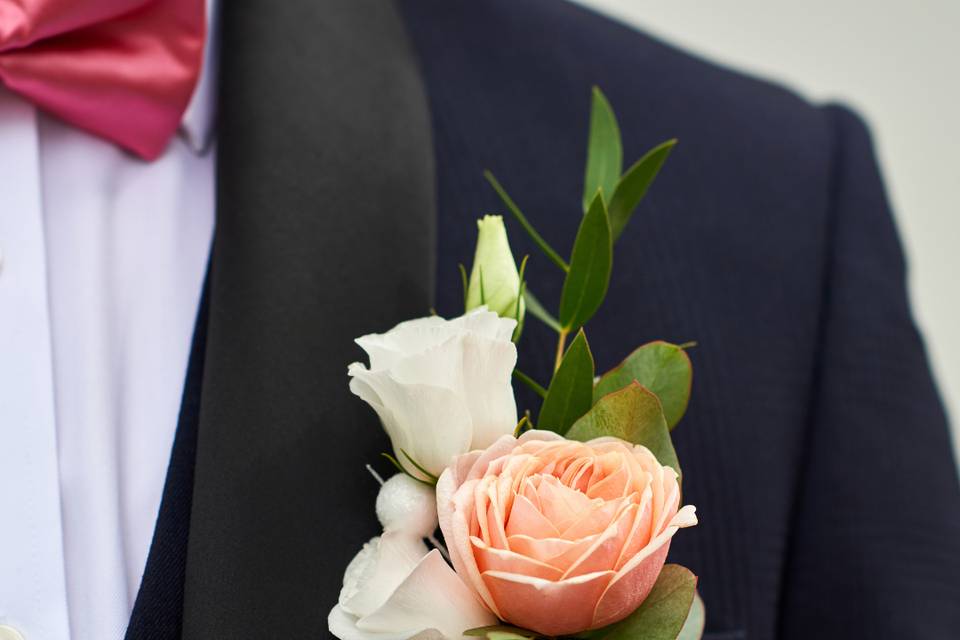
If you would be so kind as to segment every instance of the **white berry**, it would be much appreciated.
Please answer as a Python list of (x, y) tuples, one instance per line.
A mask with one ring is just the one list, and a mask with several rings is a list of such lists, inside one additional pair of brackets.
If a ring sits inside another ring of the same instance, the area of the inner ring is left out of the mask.
[(433, 488), (404, 474), (397, 474), (385, 482), (381, 488), (376, 501), (376, 514), (385, 531), (401, 531), (423, 537), (433, 534), (438, 525), (438, 521), (435, 492)]

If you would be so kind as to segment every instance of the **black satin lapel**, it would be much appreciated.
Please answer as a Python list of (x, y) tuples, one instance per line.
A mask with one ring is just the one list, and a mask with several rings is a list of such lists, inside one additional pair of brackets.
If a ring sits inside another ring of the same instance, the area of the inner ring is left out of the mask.
[(184, 638), (313, 638), (325, 636), (327, 611), (335, 602), (346, 562), (377, 529), (372, 507), (377, 488), (363, 467), (388, 446), (370, 411), (348, 392), (346, 366), (360, 355), (351, 341), (361, 333), (384, 330), (399, 320), (428, 312), (433, 285), (434, 221), (433, 160), (427, 109), (421, 80), (395, 7), (385, 0), (294, 1), (252, 0), (224, 3), (218, 162), (218, 216), (210, 277), (209, 325), (185, 585)]

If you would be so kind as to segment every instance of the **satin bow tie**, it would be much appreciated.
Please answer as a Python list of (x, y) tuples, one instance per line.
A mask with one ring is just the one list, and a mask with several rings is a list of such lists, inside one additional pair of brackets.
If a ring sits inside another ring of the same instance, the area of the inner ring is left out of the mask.
[(46, 111), (74, 125), (109, 140), (150, 161), (160, 155), (177, 129), (197, 80), (201, 65), (205, 25), (204, 0), (0, 0), (0, 82)]

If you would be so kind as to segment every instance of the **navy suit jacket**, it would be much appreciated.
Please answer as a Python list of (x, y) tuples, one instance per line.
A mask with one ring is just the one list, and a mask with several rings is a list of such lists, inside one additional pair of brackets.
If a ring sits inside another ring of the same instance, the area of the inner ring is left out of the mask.
[[(504, 209), (480, 174), (490, 168), (552, 244), (567, 252), (579, 222), (590, 87), (600, 85), (618, 113), (628, 162), (668, 137), (681, 140), (618, 246), (608, 301), (587, 329), (600, 370), (614, 365), (633, 347), (652, 339), (695, 340), (693, 401), (674, 438), (685, 469), (685, 501), (697, 505), (701, 525), (676, 537), (670, 556), (699, 574), (710, 639), (956, 638), (960, 629), (960, 495), (946, 421), (907, 301), (903, 256), (866, 127), (842, 105), (814, 106), (782, 88), (718, 67), (581, 8), (556, 0), (325, 0), (225, 3), (221, 81), (217, 230), (178, 431), (154, 541), (127, 638), (323, 638), (346, 563), (377, 527), (372, 508), (376, 489), (363, 467), (389, 447), (371, 412), (347, 392), (346, 363), (359, 357), (351, 338), (436, 309), (446, 316), (462, 312), (458, 263), (471, 260), (477, 217)], [(520, 347), (521, 368), (541, 380), (548, 380), (555, 336), (531, 319)], [(561, 278), (518, 229), (511, 229), (515, 253), (530, 253), (529, 282), (543, 300), (556, 305)]]

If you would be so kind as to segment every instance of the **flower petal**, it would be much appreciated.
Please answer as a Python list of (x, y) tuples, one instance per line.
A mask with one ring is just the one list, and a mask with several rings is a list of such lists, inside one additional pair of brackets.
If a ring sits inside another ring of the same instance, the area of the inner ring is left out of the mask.
[(524, 535), (517, 535), (507, 538), (511, 550), (543, 563), (551, 565), (561, 571), (565, 571), (590, 548), (599, 535), (590, 536), (574, 541), (557, 538), (534, 538)]
[(486, 448), (502, 436), (512, 434), (517, 424), (517, 409), (511, 379), (517, 360), (516, 346), (509, 340), (496, 340), (474, 335), (466, 335), (461, 339), (462, 359), (462, 392), (473, 420), (473, 437), (471, 448)]
[(369, 334), (356, 339), (355, 341), (369, 356), (371, 370), (378, 371), (391, 368), (404, 357), (421, 352), (443, 342), (456, 333), (456, 328), (451, 326), (451, 322), (437, 316), (428, 316), (403, 322), (384, 334)]
[(695, 525), (697, 521), (695, 514), (695, 506), (687, 505), (674, 516), (664, 531), (657, 535), (640, 553), (635, 556), (617, 573), (597, 605), (592, 628), (599, 628), (617, 622), (631, 613), (646, 598), (657, 579), (665, 561), (673, 535), (681, 528)]
[(631, 504), (623, 510), (610, 526), (606, 528), (588, 549), (564, 573), (564, 579), (599, 571), (614, 570), (621, 551), (630, 533), (637, 509), (637, 505)]
[(406, 452), (431, 473), (438, 475), (449, 465), (455, 456), (468, 449), (472, 436), (472, 421), (466, 406), (458, 395), (449, 389), (419, 384), (401, 384), (387, 371), (370, 371), (360, 366), (352, 366), (349, 371), (353, 377), (350, 383), (351, 391), (369, 404), (377, 413), (390, 439), (397, 457), (412, 472), (416, 473), (401, 452)]
[(398, 532), (387, 532), (379, 537), (371, 539), (355, 557), (348, 566), (344, 576), (344, 584), (340, 594), (339, 603), (346, 612), (354, 615), (361, 616), (373, 611), (383, 604), (396, 587), (400, 584), (428, 551), (421, 538)]
[(614, 575), (612, 571), (589, 574), (557, 582), (516, 574), (492, 571), (482, 574), (497, 604), (502, 618), (515, 625), (536, 631), (544, 635), (553, 636), (573, 633), (587, 629), (590, 625), (594, 611), (594, 604), (604, 591)]
[(470, 544), (471, 533), (469, 529), (470, 515), (475, 509), (474, 490), (479, 480), (470, 480), (458, 489), (454, 483), (454, 472), (449, 468), (440, 477), (437, 487), (439, 523), (446, 542), (451, 561), (457, 573), (475, 589), (482, 600), (495, 614), (499, 615), (492, 597), (480, 575)]
[(597, 603), (592, 622), (589, 628), (600, 628), (621, 620), (634, 611), (647, 596), (655, 583), (664, 564), (669, 548), (670, 536), (666, 536), (663, 540), (657, 539), (646, 549), (628, 562), (612, 581)]
[(364, 631), (381, 632), (395, 632), (399, 630), (418, 632), (429, 629), (437, 629), (444, 638), (453, 639), (462, 637), (464, 631), (478, 627), (496, 624), (496, 617), (488, 611), (443, 559), (438, 550), (432, 550), (421, 561), (378, 610), (357, 620), (357, 628)]
[(479, 538), (473, 537), (471, 541), (478, 566), (481, 572), (492, 571), (523, 574), (548, 580), (559, 580), (562, 575), (562, 571), (548, 564), (543, 563), (524, 555), (508, 550), (491, 547)]
[(506, 532), (507, 536), (515, 535), (520, 533), (537, 538), (560, 537), (560, 533), (548, 519), (535, 507), (533, 503), (524, 496), (520, 495), (514, 499), (513, 507), (506, 525)]

